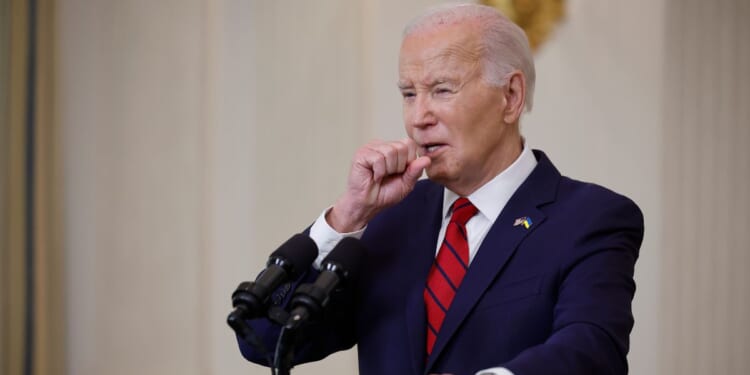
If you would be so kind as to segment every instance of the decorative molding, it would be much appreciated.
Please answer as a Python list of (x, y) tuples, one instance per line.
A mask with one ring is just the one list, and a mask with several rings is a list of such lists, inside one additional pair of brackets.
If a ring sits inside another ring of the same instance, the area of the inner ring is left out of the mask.
[(544, 42), (548, 40), (555, 28), (565, 16), (565, 0), (481, 0), (480, 3), (494, 7), (507, 16), (514, 22), (520, 26), (527, 34), (532, 50), (536, 51)]

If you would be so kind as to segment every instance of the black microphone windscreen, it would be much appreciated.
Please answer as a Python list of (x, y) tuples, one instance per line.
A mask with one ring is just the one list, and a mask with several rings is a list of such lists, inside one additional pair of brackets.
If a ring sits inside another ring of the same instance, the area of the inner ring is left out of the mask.
[(318, 249), (316, 244), (307, 234), (295, 234), (275, 251), (271, 255), (271, 257), (280, 257), (292, 264), (292, 272), (294, 275), (298, 275), (308, 269), (318, 255)]
[(358, 239), (351, 237), (346, 237), (339, 242), (323, 261), (322, 264), (331, 263), (335, 263), (348, 273), (347, 278), (352, 279), (356, 278), (365, 259), (366, 249), (363, 243)]

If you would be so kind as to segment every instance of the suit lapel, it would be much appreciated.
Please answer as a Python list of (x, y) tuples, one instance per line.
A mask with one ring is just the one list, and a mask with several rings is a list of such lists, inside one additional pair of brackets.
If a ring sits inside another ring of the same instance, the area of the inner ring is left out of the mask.
[[(522, 241), (544, 223), (546, 216), (538, 207), (553, 200), (560, 175), (542, 152), (535, 152), (538, 160), (537, 167), (511, 198), (491, 228), (481, 245), (459, 289), (443, 323), (432, 353), (428, 359), (426, 370), (430, 369), (457, 330), (488, 288), (502, 271)], [(531, 219), (531, 224), (528, 229), (522, 225), (513, 225), (519, 217), (527, 217)]]
[(426, 280), (435, 255), (437, 240), (442, 220), (442, 209), (443, 189), (438, 185), (433, 185), (431, 190), (425, 197), (423, 212), (425, 216), (417, 215), (412, 231), (413, 235), (408, 240), (406, 249), (414, 254), (414, 278), (415, 282), (411, 283), (407, 296), (405, 316), (406, 316), (406, 326), (409, 343), (408, 347), (411, 352), (411, 360), (414, 374), (419, 374), (423, 372), (425, 363), (426, 327), (426, 314), (423, 296)]

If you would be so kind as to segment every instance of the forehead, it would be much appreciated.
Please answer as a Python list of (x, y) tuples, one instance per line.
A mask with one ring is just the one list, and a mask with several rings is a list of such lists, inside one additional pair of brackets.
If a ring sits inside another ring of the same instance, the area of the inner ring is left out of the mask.
[(481, 55), (481, 45), (479, 41), (479, 33), (469, 24), (440, 26), (429, 30), (416, 32), (406, 37), (402, 42), (399, 59), (399, 80), (420, 80), (429, 78), (435, 75), (461, 75), (464, 71), (473, 69), (479, 62)]

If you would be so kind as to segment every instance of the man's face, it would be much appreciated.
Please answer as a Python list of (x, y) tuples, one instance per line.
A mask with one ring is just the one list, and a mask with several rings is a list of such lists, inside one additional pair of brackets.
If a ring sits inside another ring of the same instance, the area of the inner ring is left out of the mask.
[(420, 154), (430, 157), (432, 161), (427, 170), (428, 177), (460, 194), (469, 194), (502, 171), (496, 160), (501, 160), (503, 142), (509, 140), (509, 127), (504, 124), (503, 115), (506, 104), (503, 88), (489, 86), (482, 77), (483, 71), (479, 53), (479, 37), (474, 24), (464, 23), (452, 25), (443, 25), (427, 31), (418, 31), (404, 39), (401, 47), (399, 65), (399, 87), (403, 96), (403, 113), (406, 132), (420, 147)]

